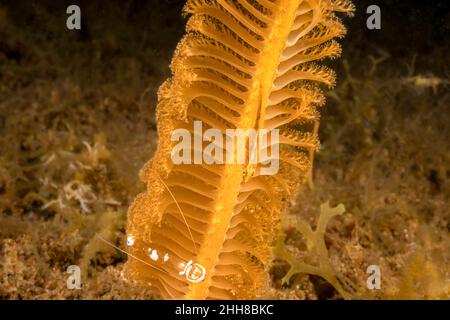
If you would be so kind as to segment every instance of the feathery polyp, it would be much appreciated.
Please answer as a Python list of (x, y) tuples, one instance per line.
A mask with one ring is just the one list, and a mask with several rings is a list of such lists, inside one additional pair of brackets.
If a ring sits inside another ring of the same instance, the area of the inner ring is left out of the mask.
[[(165, 299), (249, 299), (264, 294), (269, 282), (268, 271), (272, 258), (271, 247), (281, 215), (311, 171), (312, 157), (319, 144), (317, 136), (318, 122), (317, 107), (325, 103), (321, 88), (334, 86), (335, 72), (318, 64), (321, 59), (338, 56), (341, 48), (333, 39), (343, 36), (345, 29), (335, 16), (335, 12), (352, 12), (353, 6), (346, 0), (188, 0), (184, 11), (191, 15), (186, 27), (187, 33), (178, 45), (171, 64), (172, 76), (159, 88), (157, 112), (159, 143), (154, 158), (141, 170), (141, 178), (147, 185), (147, 191), (138, 195), (129, 210), (128, 234), (134, 236), (126, 271), (128, 277), (158, 290)], [(148, 247), (157, 250), (158, 257), (171, 257), (166, 259), (148, 257)]]

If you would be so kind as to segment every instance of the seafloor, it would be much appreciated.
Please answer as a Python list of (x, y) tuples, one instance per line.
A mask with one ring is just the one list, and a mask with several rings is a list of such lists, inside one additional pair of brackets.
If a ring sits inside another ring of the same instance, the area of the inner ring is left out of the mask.
[[(133, 197), (145, 187), (138, 179), (138, 171), (154, 152), (157, 141), (154, 113), (157, 87), (170, 75), (168, 67), (174, 47), (182, 35), (185, 21), (180, 15), (181, 1), (107, 3), (82, 1), (82, 31), (67, 31), (64, 1), (17, 1), (0, 4), (0, 299), (100, 299), (157, 298), (156, 293), (128, 282), (120, 275), (127, 256), (97, 239), (96, 233), (119, 247), (124, 247), (127, 208)], [(327, 95), (327, 104), (321, 111), (321, 148), (315, 159), (313, 188), (307, 187), (295, 203), (285, 226), (286, 250), (301, 259), (305, 246), (292, 217), (298, 217), (315, 225), (321, 203), (343, 204), (347, 212), (331, 221), (325, 236), (331, 263), (337, 274), (355, 285), (355, 292), (360, 298), (449, 299), (450, 162), (449, 49), (450, 15), (445, 1), (419, 1), (412, 6), (393, 1), (382, 6), (383, 22), (381, 30), (368, 31), (365, 24), (367, 1), (358, 1), (355, 19), (343, 19), (350, 30), (343, 43), (344, 53), (341, 59), (328, 63), (338, 71), (337, 87)], [(329, 299), (340, 298), (335, 289), (320, 277), (303, 274), (294, 275), (288, 284), (280, 282), (290, 266), (284, 260), (275, 260), (271, 270), (272, 286), (266, 297), (286, 299)], [(379, 265), (382, 272), (381, 290), (365, 291), (367, 265)], [(82, 273), (82, 287), (79, 291), (66, 289), (67, 266), (80, 265)]]

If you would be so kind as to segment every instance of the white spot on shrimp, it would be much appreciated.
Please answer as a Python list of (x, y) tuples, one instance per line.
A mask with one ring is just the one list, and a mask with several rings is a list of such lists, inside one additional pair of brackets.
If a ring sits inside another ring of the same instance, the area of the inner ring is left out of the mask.
[(180, 262), (178, 265), (178, 268), (183, 270), (179, 272), (180, 275), (184, 275), (185, 273), (185, 268), (186, 264), (184, 262)]
[(166, 253), (163, 258), (163, 261), (166, 262), (169, 260), (169, 255)]
[(152, 250), (150, 257), (153, 261), (157, 261), (159, 257), (158, 256), (157, 250)]
[(127, 237), (127, 246), (133, 246), (135, 241), (135, 239), (133, 235), (131, 235)]

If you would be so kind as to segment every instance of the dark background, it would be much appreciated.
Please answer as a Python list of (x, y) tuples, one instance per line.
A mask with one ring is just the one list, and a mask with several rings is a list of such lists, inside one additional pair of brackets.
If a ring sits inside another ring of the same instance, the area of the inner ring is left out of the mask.
[[(59, 54), (71, 54), (81, 49), (85, 45), (112, 35), (115, 40), (112, 54), (132, 50), (138, 55), (145, 51), (147, 59), (165, 57), (170, 58), (170, 54), (183, 33), (185, 20), (181, 15), (184, 1), (171, 0), (151, 1), (141, 1), (137, 0), (123, 1), (112, 0), (106, 1), (48, 1), (44, 0), (32, 1), (0, 1), (0, 5), (8, 9), (12, 22), (17, 28), (29, 34), (29, 40), (44, 48), (50, 43), (54, 43), (52, 50)], [(417, 53), (419, 64), (435, 66), (438, 59), (434, 55), (439, 48), (448, 49), (450, 45), (450, 2), (443, 0), (384, 0), (363, 0), (355, 2), (356, 7), (355, 18), (344, 20), (349, 32), (343, 42), (344, 54), (363, 56), (373, 53), (380, 49), (388, 51), (394, 58), (400, 60), (410, 58), (412, 54)], [(78, 4), (82, 11), (82, 31), (69, 31), (65, 27), (65, 10), (69, 4)], [(383, 25), (381, 30), (367, 30), (365, 9), (372, 4), (380, 5)], [(9, 42), (3, 35), (0, 42), (0, 52), (11, 58), (19, 61), (30, 57), (20, 50), (20, 44)]]

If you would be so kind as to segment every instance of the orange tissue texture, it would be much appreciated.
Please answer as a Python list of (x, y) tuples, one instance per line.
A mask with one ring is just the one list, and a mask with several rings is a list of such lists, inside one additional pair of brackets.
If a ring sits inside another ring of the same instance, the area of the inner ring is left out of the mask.
[[(160, 88), (158, 94), (157, 117), (159, 139), (158, 148), (153, 158), (141, 171), (141, 179), (147, 184), (147, 190), (136, 197), (129, 210), (127, 234), (135, 240), (129, 248), (130, 257), (127, 263), (126, 275), (131, 279), (157, 289), (165, 299), (252, 299), (263, 295), (269, 283), (268, 272), (272, 258), (272, 247), (281, 215), (295, 196), (300, 186), (309, 179), (313, 154), (319, 144), (317, 136), (319, 115), (316, 109), (325, 102), (320, 87), (333, 87), (335, 82), (334, 71), (318, 64), (321, 59), (338, 57), (341, 50), (335, 39), (343, 36), (346, 30), (336, 16), (336, 12), (353, 13), (353, 5), (345, 0), (189, 0), (184, 9), (190, 17), (187, 23), (186, 34), (177, 46), (171, 65), (172, 75)], [(273, 175), (262, 175), (260, 164), (173, 164), (170, 154), (177, 141), (171, 141), (171, 134), (176, 129), (184, 128), (193, 133), (193, 121), (202, 121), (204, 131), (209, 128), (218, 128), (225, 134), (225, 129), (279, 129), (279, 172)]]

